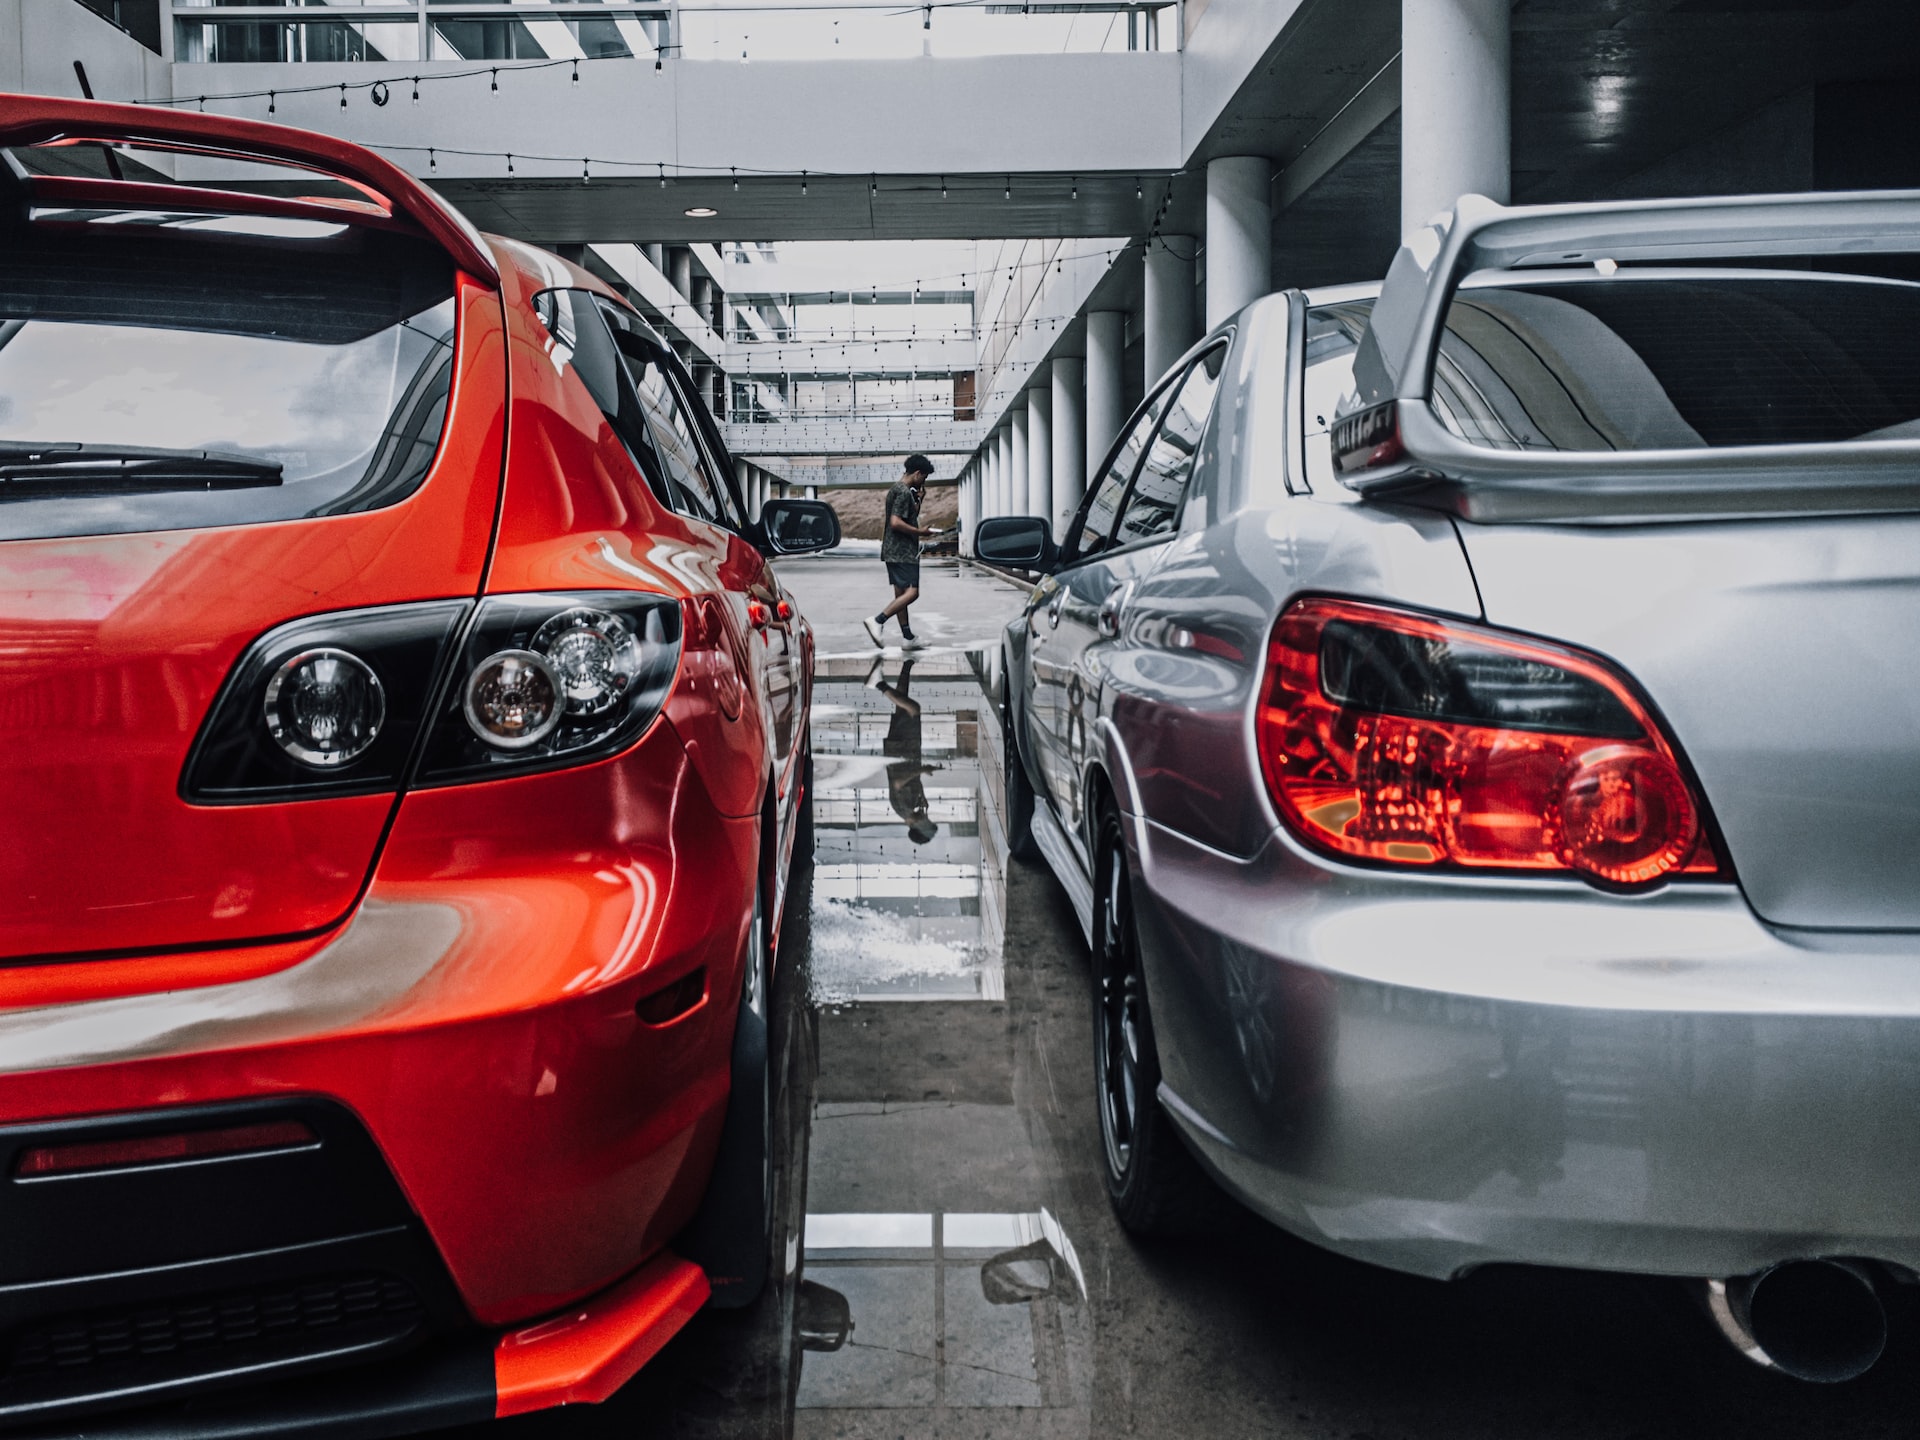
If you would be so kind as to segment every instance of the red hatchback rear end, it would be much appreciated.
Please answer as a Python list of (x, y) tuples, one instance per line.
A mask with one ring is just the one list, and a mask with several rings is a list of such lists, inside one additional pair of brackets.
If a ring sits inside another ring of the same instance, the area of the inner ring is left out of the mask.
[[(806, 502), (778, 502), (749, 524), (720, 438), (670, 351), (609, 288), (549, 255), (479, 236), (397, 168), (341, 142), (244, 122), (10, 96), (0, 100), (0, 221), (9, 231), (0, 287), (0, 805), (11, 821), (0, 855), (0, 1287), (0, 1426), (72, 1430), (75, 1416), (113, 1410), (181, 1434), (368, 1424), (394, 1432), (610, 1394), (710, 1293), (750, 1297), (764, 1259), (764, 983), (805, 781), (809, 641), (761, 553), (831, 544), (837, 529)], [(248, 193), (171, 178), (238, 160), (286, 167)]]

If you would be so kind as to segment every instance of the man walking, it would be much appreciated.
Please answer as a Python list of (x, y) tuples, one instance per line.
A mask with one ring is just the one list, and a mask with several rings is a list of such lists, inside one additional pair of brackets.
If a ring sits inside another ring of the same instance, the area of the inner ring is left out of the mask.
[(884, 648), (884, 627), (889, 619), (898, 615), (903, 646), (911, 649), (920, 645), (911, 628), (907, 609), (919, 596), (919, 540), (936, 532), (917, 523), (926, 482), (933, 470), (932, 461), (917, 453), (905, 460), (903, 477), (892, 485), (887, 493), (881, 553), (895, 597), (878, 613), (862, 622), (874, 644)]

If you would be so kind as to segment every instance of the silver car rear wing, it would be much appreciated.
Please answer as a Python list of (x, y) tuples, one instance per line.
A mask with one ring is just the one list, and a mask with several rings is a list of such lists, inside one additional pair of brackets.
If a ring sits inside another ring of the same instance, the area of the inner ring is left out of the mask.
[(1354, 362), (1355, 405), (1335, 419), (1333, 445), (1343, 483), (1360, 493), (1431, 503), (1478, 522), (1554, 520), (1614, 523), (1741, 515), (1920, 511), (1920, 438), (1699, 448), (1579, 451), (1494, 449), (1464, 441), (1443, 424), (1430, 403), (1437, 355), (1454, 295), (1464, 285), (1497, 284), (1528, 268), (1553, 273), (1591, 264), (1605, 274), (1620, 263), (1738, 261), (1770, 257), (1920, 253), (1920, 190), (1510, 207), (1473, 194), (1406, 240), (1389, 271)]

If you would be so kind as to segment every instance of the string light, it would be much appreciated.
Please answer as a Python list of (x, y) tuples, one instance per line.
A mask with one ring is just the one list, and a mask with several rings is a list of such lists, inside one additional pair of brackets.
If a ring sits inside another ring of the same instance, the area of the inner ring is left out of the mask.
[(510, 177), (515, 174), (512, 154), (510, 152), (506, 158), (506, 165), (507, 173)]
[(437, 174), (437, 160), (435, 150), (430, 147), (428, 152), (429, 156), (429, 174)]
[(419, 78), (417, 75), (412, 77), (412, 94), (411, 96), (412, 104), (417, 107), (420, 103)]
[(579, 85), (579, 62), (577, 58), (572, 61), (572, 72), (571, 83), (572, 87), (577, 89)]
[(583, 186), (591, 183), (589, 160), (584, 156), (582, 162), (583, 167), (582, 180)]
[(663, 191), (666, 187), (666, 179), (664, 175), (664, 163), (660, 161), (659, 168), (659, 188)]
[(945, 201), (948, 197), (948, 187), (944, 175), (941, 177), (940, 188), (941, 199)]
[(1077, 177), (1072, 180), (1071, 185), (1072, 185), (1070, 199), (1077, 202), (1078, 198)]
[(490, 88), (493, 92), (497, 93), (499, 89), (498, 82), (498, 69), (496, 66), (491, 73), (492, 78)]
[(275, 92), (269, 90), (269, 103), (268, 110), (269, 114), (276, 113)]
[(340, 91), (339, 108), (343, 110), (347, 109), (347, 86), (343, 83), (340, 87)]
[(737, 167), (730, 167), (730, 171), (732, 175), (732, 188), (733, 192), (738, 193), (739, 189), (739, 185), (737, 171)]

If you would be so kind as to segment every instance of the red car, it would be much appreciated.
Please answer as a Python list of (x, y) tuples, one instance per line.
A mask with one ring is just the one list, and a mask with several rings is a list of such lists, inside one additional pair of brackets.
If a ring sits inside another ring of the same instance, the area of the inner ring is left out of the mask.
[[(783, 595), (766, 556), (837, 541), (830, 508), (779, 500), (747, 518), (720, 435), (672, 351), (613, 290), (556, 256), (479, 233), (405, 173), (370, 152), (319, 135), (206, 115), (8, 95), (0, 107), (0, 815), (0, 1428), (112, 1434), (396, 1433), (608, 1396), (705, 1302), (741, 1303), (759, 1289), (769, 1249), (766, 994), (790, 856), (806, 824), (811, 633)], [(247, 160), (245, 192), (182, 179)]]

